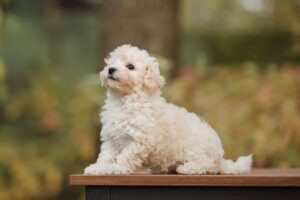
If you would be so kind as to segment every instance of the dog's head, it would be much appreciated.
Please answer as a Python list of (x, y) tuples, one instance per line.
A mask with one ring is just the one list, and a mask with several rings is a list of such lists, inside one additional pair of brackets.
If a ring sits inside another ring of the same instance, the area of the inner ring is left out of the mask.
[(100, 73), (100, 78), (102, 85), (112, 91), (124, 94), (129, 94), (135, 92), (141, 91), (150, 92), (154, 92), (158, 90), (163, 86), (164, 82), (164, 78), (160, 74), (159, 65), (156, 59), (148, 54), (148, 52), (144, 50), (140, 50), (139, 48), (128, 45), (123, 45), (119, 47), (117, 47), (114, 51), (113, 50), (105, 60), (106, 65)]

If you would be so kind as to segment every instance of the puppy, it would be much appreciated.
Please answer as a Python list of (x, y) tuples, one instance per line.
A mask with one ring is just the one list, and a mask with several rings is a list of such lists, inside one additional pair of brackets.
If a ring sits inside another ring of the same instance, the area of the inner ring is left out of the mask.
[(235, 162), (223, 159), (224, 151), (221, 142), (216, 132), (202, 119), (193, 113), (188, 112), (187, 110), (166, 102), (164, 98), (160, 96), (160, 89), (164, 84), (164, 79), (160, 74), (159, 65), (156, 59), (148, 54), (147, 51), (128, 45), (124, 45), (115, 49), (105, 60), (106, 65), (100, 73), (100, 78), (102, 85), (107, 88), (107, 98), (101, 114), (102, 129), (100, 134), (102, 143), (100, 153), (96, 162), (85, 168), (84, 173), (93, 175), (114, 174), (133, 174), (143, 166), (145, 166), (157, 173), (167, 173), (175, 170), (178, 174), (237, 174), (248, 173), (251, 171), (252, 159), (252, 155), (241, 157)]

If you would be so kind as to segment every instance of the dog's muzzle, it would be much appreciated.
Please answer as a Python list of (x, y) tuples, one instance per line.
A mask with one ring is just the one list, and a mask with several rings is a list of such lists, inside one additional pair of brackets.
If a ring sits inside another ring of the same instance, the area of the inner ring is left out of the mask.
[(112, 75), (111, 76), (109, 73), (108, 78), (115, 81), (120, 81)]

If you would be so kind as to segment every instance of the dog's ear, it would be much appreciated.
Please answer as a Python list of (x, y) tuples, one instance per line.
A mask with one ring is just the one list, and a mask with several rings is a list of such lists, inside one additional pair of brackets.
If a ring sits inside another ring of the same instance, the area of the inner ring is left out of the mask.
[(161, 88), (164, 84), (164, 78), (160, 75), (159, 68), (155, 66), (147, 66), (146, 69), (146, 74), (144, 78), (144, 84), (147, 89), (153, 90), (157, 90)]

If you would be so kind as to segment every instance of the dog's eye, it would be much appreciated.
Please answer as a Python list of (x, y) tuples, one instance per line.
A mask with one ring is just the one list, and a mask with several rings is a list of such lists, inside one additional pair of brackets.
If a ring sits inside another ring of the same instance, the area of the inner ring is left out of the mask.
[(134, 65), (130, 64), (129, 63), (126, 67), (130, 70), (134, 70), (135, 69)]

